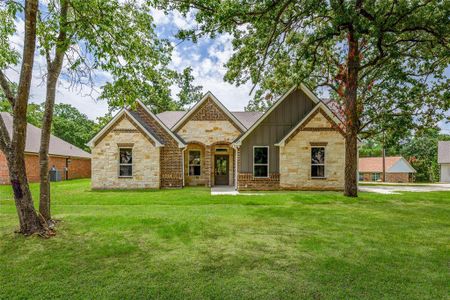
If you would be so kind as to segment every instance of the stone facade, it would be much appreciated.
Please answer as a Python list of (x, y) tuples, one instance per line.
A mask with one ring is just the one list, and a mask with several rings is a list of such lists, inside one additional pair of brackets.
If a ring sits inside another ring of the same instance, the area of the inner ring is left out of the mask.
[[(99, 142), (92, 150), (92, 189), (126, 189), (149, 188), (160, 188), (160, 148), (156, 147), (128, 118), (124, 117), (115, 124), (112, 128)], [(132, 178), (119, 178), (119, 147), (129, 148), (132, 148), (133, 166), (132, 164), (133, 174)]]
[[(280, 188), (285, 189), (308, 190), (343, 190), (344, 186), (345, 146), (344, 136), (339, 132), (325, 115), (320, 111), (315, 115), (302, 128), (294, 134), (284, 146), (280, 147)], [(315, 146), (323, 146), (325, 149), (325, 178), (311, 178), (311, 148)]]
[(210, 145), (221, 142), (224, 143), (231, 143), (240, 135), (240, 131), (235, 128), (229, 121), (188, 121), (177, 133), (187, 142), (199, 142), (205, 145)]
[[(230, 145), (242, 133), (237, 126), (210, 98), (203, 103), (193, 112), (189, 119), (184, 122), (176, 132), (189, 145), (185, 151), (185, 185), (198, 185), (213, 186), (215, 181), (214, 167), (215, 159), (215, 155), (228, 155), (229, 177), (229, 184), (232, 185), (234, 181), (234, 152)], [(201, 176), (189, 176), (188, 169), (189, 149), (200, 149), (201, 153)], [(218, 153), (216, 148), (226, 149), (227, 151)]]
[[(54, 166), (60, 172), (62, 181), (63, 180), (85, 178), (91, 178), (91, 160), (87, 158), (80, 158), (56, 156), (49, 155), (49, 170)], [(38, 154), (34, 153), (26, 153), (25, 158), (26, 170), (28, 181), (32, 183), (40, 181), (39, 158)], [(6, 159), (3, 153), (0, 151), (0, 184), (10, 184), (9, 172)]]

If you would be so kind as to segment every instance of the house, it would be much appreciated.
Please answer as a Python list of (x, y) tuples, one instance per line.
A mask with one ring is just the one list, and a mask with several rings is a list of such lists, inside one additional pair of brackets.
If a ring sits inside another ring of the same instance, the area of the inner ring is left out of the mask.
[[(407, 160), (400, 156), (394, 156), (392, 157), (385, 157), (386, 182), (393, 182), (404, 183), (413, 181), (413, 176), (416, 171), (409, 163)], [(358, 171), (359, 169), (359, 181), (382, 181), (383, 165), (383, 157), (365, 157), (363, 158), (359, 158)]]
[[(91, 174), (91, 155), (85, 151), (55, 136), (51, 135), (49, 149), (49, 168), (55, 168), (61, 176), (61, 180), (81, 178), (89, 178)], [(27, 130), (25, 152), (25, 158), (27, 177), (30, 182), (39, 182), (40, 177), (39, 162), (39, 154), (41, 133), (41, 129), (27, 123)], [(0, 184), (10, 184), (9, 173), (6, 158), (0, 150)], [(10, 135), (13, 127), (13, 118), (8, 112), (1, 112), (0, 116), (3, 120)]]
[(344, 190), (344, 166), (345, 146), (343, 126), (341, 120), (330, 108), (303, 85), (292, 88), (275, 102), (265, 113), (253, 112), (230, 112), (210, 91), (187, 112), (177, 111), (169, 111), (155, 115), (139, 100), (131, 107), (122, 109), (88, 144), (92, 150), (92, 189), (112, 189), (165, 188), (201, 185), (210, 187), (220, 185), (234, 186), (237, 190), (273, 190), (282, 189), (305, 190)]
[(450, 141), (439, 141), (438, 144), (438, 163), (440, 166), (440, 182), (443, 182), (450, 183)]

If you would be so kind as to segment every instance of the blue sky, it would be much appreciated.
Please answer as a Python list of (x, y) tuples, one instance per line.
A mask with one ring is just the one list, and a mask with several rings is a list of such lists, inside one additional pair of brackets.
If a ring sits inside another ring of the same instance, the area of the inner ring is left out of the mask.
[[(237, 87), (223, 81), (223, 77), (226, 72), (224, 65), (232, 54), (231, 37), (225, 34), (212, 39), (206, 38), (202, 39), (196, 44), (186, 41), (181, 43), (173, 38), (180, 28), (186, 29), (196, 25), (192, 14), (185, 17), (176, 12), (167, 15), (160, 11), (154, 11), (153, 16), (157, 31), (161, 37), (168, 38), (176, 45), (172, 55), (172, 63), (171, 67), (180, 71), (186, 67), (192, 67), (196, 85), (202, 85), (204, 92), (211, 91), (231, 111), (243, 110), (253, 95), (249, 95), (251, 83)], [(56, 102), (61, 103), (67, 103), (76, 107), (92, 119), (105, 114), (108, 110), (105, 102), (97, 100), (103, 83), (111, 78), (108, 73), (98, 71), (94, 88), (75, 86), (71, 86), (67, 80), (61, 78), (58, 89)], [(43, 56), (36, 55), (31, 94), (33, 102), (42, 102), (45, 97), (45, 85), (42, 81), (42, 76), (45, 72), (46, 65)], [(22, 48), (23, 40), (23, 21), (17, 21), (17, 34), (12, 38), (12, 42), (18, 50)], [(8, 77), (15, 82), (18, 78), (18, 68), (7, 70)], [(440, 125), (444, 132), (450, 133), (450, 125), (441, 121)]]

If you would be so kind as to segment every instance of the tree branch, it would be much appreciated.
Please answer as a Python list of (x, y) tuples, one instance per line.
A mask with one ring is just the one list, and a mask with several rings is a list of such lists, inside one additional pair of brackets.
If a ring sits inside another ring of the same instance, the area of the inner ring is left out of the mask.
[(2, 89), (5, 96), (11, 105), (13, 107), (14, 107), (15, 101), (15, 97), (10, 85), (10, 83), (9, 81), (3, 72), (0, 69), (0, 85)]

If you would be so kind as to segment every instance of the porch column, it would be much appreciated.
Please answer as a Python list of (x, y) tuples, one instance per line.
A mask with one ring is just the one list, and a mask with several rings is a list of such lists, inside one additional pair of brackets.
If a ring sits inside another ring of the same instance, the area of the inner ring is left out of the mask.
[(205, 145), (205, 173), (207, 176), (207, 186), (210, 187), (212, 186), (212, 182), (211, 177), (213, 168), (212, 164), (211, 151), (211, 146), (209, 145)]

